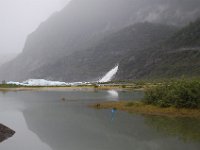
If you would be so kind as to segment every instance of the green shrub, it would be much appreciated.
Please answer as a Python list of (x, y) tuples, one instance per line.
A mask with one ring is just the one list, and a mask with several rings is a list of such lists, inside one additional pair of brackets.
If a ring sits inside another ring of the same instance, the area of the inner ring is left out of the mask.
[(22, 87), (17, 85), (12, 84), (0, 84), (0, 88), (11, 88)]
[(124, 106), (129, 107), (131, 107), (135, 104), (133, 102), (129, 102)]
[(126, 88), (126, 85), (122, 85), (122, 88)]
[(200, 108), (200, 81), (198, 80), (182, 80), (180, 81), (175, 81), (168, 83), (164, 83), (163, 85), (159, 85), (150, 89), (145, 92), (145, 96), (144, 101), (146, 104), (150, 104), (157, 105), (163, 107), (168, 107), (187, 108)]

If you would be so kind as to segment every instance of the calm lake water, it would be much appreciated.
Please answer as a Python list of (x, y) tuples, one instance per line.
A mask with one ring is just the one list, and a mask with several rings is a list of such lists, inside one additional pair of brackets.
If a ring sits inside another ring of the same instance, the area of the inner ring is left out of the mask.
[[(15, 130), (16, 134), (11, 138), (0, 144), (0, 150), (124, 150), (200, 150), (200, 120), (186, 118), (182, 119), (178, 118), (173, 118), (146, 116), (117, 111), (113, 116), (111, 110), (99, 110), (88, 108), (87, 105), (94, 102), (102, 101), (133, 100), (139, 99), (144, 96), (142, 92), (132, 92), (100, 91), (43, 91), (39, 92), (33, 91), (16, 92), (0, 93), (0, 122)], [(61, 100), (65, 97), (65, 101)]]

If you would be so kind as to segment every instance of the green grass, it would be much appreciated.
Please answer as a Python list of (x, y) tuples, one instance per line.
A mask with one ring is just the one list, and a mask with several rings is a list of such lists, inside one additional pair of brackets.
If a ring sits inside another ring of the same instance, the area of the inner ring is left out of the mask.
[(91, 107), (99, 109), (109, 109), (116, 108), (117, 110), (126, 111), (131, 113), (135, 113), (147, 115), (160, 116), (178, 117), (182, 118), (183, 117), (196, 118), (200, 118), (200, 109), (183, 108), (179, 108), (171, 107), (163, 108), (158, 106), (146, 104), (142, 102), (120, 101), (118, 102), (105, 102), (94, 104), (91, 105)]
[(150, 104), (162, 107), (167, 107), (186, 108), (200, 108), (200, 80), (197, 79), (193, 80), (187, 80), (183, 79), (181, 80), (173, 81), (164, 83), (148, 89), (147, 91), (146, 89), (144, 101), (146, 104)]
[(12, 84), (0, 84), (0, 88), (13, 88), (24, 87), (22, 86)]
[[(116, 108), (123, 111), (133, 112), (137, 113), (162, 116), (186, 117), (195, 117), (200, 118), (200, 79), (198, 78), (185, 79), (181, 78), (183, 79), (170, 79), (155, 81), (149, 81), (147, 82), (139, 81), (133, 85), (137, 87), (143, 87), (145, 94), (145, 96), (143, 100), (138, 102), (126, 101), (114, 102), (107, 102), (98, 104), (98, 106), (98, 108), (107, 109)], [(97, 106), (96, 103), (95, 105), (91, 105), (95, 108)]]

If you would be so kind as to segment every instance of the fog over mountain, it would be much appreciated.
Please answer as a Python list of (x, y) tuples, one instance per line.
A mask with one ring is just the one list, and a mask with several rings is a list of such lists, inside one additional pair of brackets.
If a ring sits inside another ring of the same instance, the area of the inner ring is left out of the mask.
[(8, 62), (13, 59), (19, 54), (16, 53), (1, 53), (0, 58), (0, 65), (4, 64), (4, 63)]
[(39, 25), (42, 22), (49, 18), (54, 12), (59, 11), (67, 4), (68, 0), (1, 0), (0, 3), (0, 16), (1, 20), (0, 29), (0, 37), (1, 41), (0, 46), (0, 55), (7, 54), (7, 58), (8, 57), (10, 57), (8, 55), (14, 53), (18, 53), (22, 51), (27, 35), (34, 31)]
[[(31, 78), (43, 78), (47, 79), (71, 81), (84, 80), (92, 80), (99, 77), (115, 64), (122, 60), (131, 51), (138, 51), (147, 47), (151, 47), (159, 41), (160, 43), (168, 38), (179, 29), (198, 18), (200, 15), (200, 0), (113, 0), (72, 0), (63, 10), (53, 15), (39, 26), (36, 31), (29, 35), (22, 53), (14, 60), (4, 65), (0, 69), (0, 79), (13, 80), (25, 80)], [(115, 40), (116, 36), (122, 44), (126, 45), (117, 50), (116, 53), (122, 53), (118, 56), (108, 57), (110, 59), (100, 59), (105, 50), (111, 53), (115, 53), (115, 49), (117, 48)], [(150, 22), (146, 24), (142, 24), (142, 28), (133, 25), (140, 22)], [(103, 47), (103, 44), (108, 45), (108, 40), (110, 43), (109, 47)], [(93, 61), (87, 61), (93, 56)], [(132, 35), (127, 35), (133, 33), (133, 38), (129, 39)], [(122, 42), (125, 36), (127, 41)], [(133, 59), (135, 54), (131, 52), (132, 57)], [(80, 70), (84, 72), (85, 75), (81, 74)], [(89, 75), (85, 71), (91, 71)], [(138, 42), (142, 43), (144, 39), (144, 44), (139, 44)], [(95, 55), (89, 55), (89, 53), (93, 53)], [(106, 64), (105, 60), (110, 60)], [(85, 70), (85, 68), (90, 69), (92, 70)], [(163, 31), (159, 29), (163, 27)], [(102, 45), (101, 49), (98, 45)], [(158, 40), (162, 37), (161, 41)], [(67, 67), (63, 66), (64, 63)], [(135, 37), (141, 37), (141, 39)]]

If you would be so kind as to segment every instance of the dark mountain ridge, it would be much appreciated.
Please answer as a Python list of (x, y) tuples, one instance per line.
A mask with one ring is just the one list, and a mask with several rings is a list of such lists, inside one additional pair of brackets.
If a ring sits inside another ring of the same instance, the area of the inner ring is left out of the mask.
[[(200, 12), (199, 8), (200, 4), (200, 0), (190, 0), (192, 1), (184, 0), (108, 0), (72, 0), (69, 5), (60, 12), (55, 14), (39, 26), (37, 30), (28, 36), (23, 52), (14, 60), (4, 65), (0, 69), (0, 79), (13, 80), (25, 80), (31, 78), (43, 78), (57, 80), (81, 80), (82, 78), (77, 75), (71, 73), (79, 72), (77, 68), (73, 68), (69, 65), (58, 70), (58, 64), (62, 65), (62, 60), (70, 63), (71, 65), (76, 58), (78, 63), (78, 56), (83, 55), (84, 59), (88, 59), (85, 50), (93, 49), (103, 40), (108, 40), (108, 36), (121, 31), (126, 27), (139, 22), (143, 22), (147, 21), (153, 23), (160, 23), (170, 25), (182, 26), (200, 16)], [(119, 43), (126, 45), (132, 44), (134, 49), (143, 49), (144, 44), (138, 44), (137, 40), (133, 40), (129, 39), (124, 40), (119, 35)], [(84, 66), (89, 69), (86, 71), (91, 71), (91, 69), (96, 69), (94, 76), (83, 77), (83, 79), (96, 78), (100, 76), (111, 66), (105, 65), (104, 69), (98, 69), (98, 67), (93, 67), (95, 68)], [(97, 66), (103, 56), (104, 51), (102, 46), (93, 59), (98, 58), (96, 62), (90, 61), (91, 65)], [(115, 52), (110, 43), (108, 51), (116, 54), (125, 55), (126, 51), (129, 51), (129, 47), (123, 47)], [(146, 48), (151, 45), (151, 41), (145, 44)], [(114, 38), (109, 40), (115, 44), (116, 44)], [(45, 69), (49, 66), (55, 66), (55, 68)], [(113, 61), (109, 59), (112, 63), (116, 62), (113, 56)], [(81, 64), (76, 64), (75, 67), (79, 67)], [(118, 59), (119, 55), (113, 55)], [(49, 72), (55, 72), (50, 75)], [(86, 72), (84, 76), (88, 76)], [(115, 48), (118, 46), (112, 46)]]
[(138, 53), (142, 50), (149, 47), (165, 41), (168, 37), (172, 36), (175, 31), (177, 31), (177, 28), (173, 26), (169, 26), (160, 24), (154, 24), (145, 22), (147, 23), (139, 23), (128, 27), (110, 35), (100, 41), (100, 43), (93, 47), (86, 50), (74, 53), (72, 55), (64, 57), (60, 60), (53, 64), (49, 64), (37, 70), (37, 72), (30, 73), (36, 78), (41, 77), (41, 78), (56, 79), (61, 79), (58, 77), (62, 77), (61, 80), (70, 81), (97, 81), (101, 77), (108, 71), (117, 64), (122, 62), (127, 53), (131, 53), (132, 58), (134, 57), (134, 53)]
[[(199, 76), (200, 74), (200, 21), (198, 18), (195, 22), (191, 22), (190, 24), (176, 32), (170, 38), (163, 42), (153, 47), (150, 47), (136, 54), (132, 52), (128, 53), (125, 58), (131, 61), (122, 61), (121, 65), (121, 69), (116, 78), (116, 79), (120, 80), (125, 79), (129, 80), (138, 79), (143, 79), (166, 78), (177, 78), (182, 76), (186, 76), (190, 77), (195, 76)], [(130, 59), (133, 54), (136, 55), (134, 60)]]

